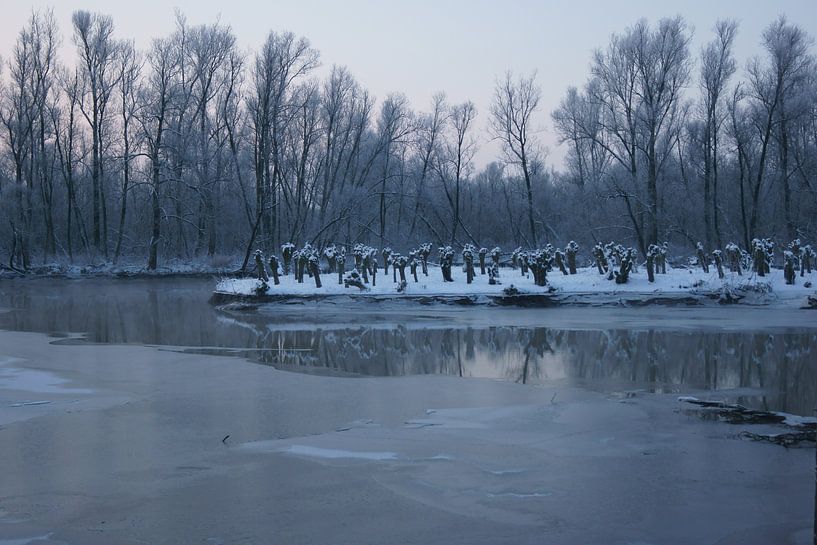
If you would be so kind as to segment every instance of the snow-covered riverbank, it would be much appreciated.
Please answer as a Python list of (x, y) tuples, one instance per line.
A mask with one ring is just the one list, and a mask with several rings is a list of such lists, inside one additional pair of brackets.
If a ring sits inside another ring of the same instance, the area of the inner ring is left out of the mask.
[(652, 284), (643, 270), (631, 274), (628, 283), (617, 284), (591, 267), (579, 269), (577, 275), (565, 275), (553, 270), (548, 276), (548, 286), (535, 286), (532, 275), (522, 275), (519, 270), (501, 269), (500, 285), (490, 285), (487, 275), (477, 275), (471, 284), (467, 284), (464, 273), (457, 267), (452, 272), (454, 282), (444, 282), (439, 268), (430, 266), (428, 277), (420, 274), (416, 283), (409, 274), (404, 291), (398, 291), (399, 281), (395, 284), (391, 270), (388, 275), (378, 274), (375, 285), (369, 284), (365, 291), (338, 283), (338, 274), (328, 273), (321, 276), (322, 287), (316, 287), (314, 279), (305, 277), (303, 283), (298, 283), (293, 275), (281, 276), (279, 286), (270, 279), (265, 290), (261, 282), (254, 278), (223, 279), (215, 287), (217, 303), (232, 299), (255, 298), (262, 301), (280, 298), (318, 297), (342, 295), (415, 298), (432, 297), (471, 297), (477, 300), (508, 299), (508, 289), (512, 286), (520, 296), (540, 296), (555, 303), (590, 303), (599, 302), (675, 300), (692, 304), (696, 301), (742, 302), (756, 304), (781, 304), (789, 306), (804, 306), (807, 302), (807, 297), (817, 292), (811, 284), (817, 281), (817, 272), (797, 277), (795, 285), (786, 285), (782, 270), (774, 269), (764, 278), (752, 273), (737, 274), (727, 273), (721, 280), (715, 270), (705, 274), (700, 268), (681, 269), (669, 269), (666, 274), (658, 274)]

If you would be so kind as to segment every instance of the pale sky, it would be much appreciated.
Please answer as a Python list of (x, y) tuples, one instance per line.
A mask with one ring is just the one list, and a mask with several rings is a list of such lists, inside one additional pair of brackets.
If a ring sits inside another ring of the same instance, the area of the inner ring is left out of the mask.
[(496, 145), (486, 142), (487, 115), (495, 79), (509, 69), (524, 74), (536, 70), (543, 93), (538, 121), (542, 143), (550, 149), (550, 162), (560, 165), (564, 151), (557, 146), (549, 116), (570, 84), (580, 86), (586, 81), (591, 51), (608, 43), (610, 35), (622, 31), (643, 16), (652, 22), (662, 17), (681, 14), (695, 30), (692, 51), (696, 57), (702, 44), (711, 39), (711, 29), (718, 18), (733, 17), (741, 23), (735, 51), (742, 68), (749, 57), (758, 54), (761, 30), (781, 13), (817, 37), (817, 0), (688, 0), (666, 1), (514, 0), (405, 0), (399, 3), (383, 0), (266, 0), (135, 0), (124, 2), (117, 0), (0, 0), (0, 56), (6, 57), (32, 9), (53, 6), (63, 34), (63, 59), (71, 58), (70, 13), (79, 8), (113, 15), (118, 38), (134, 38), (139, 47), (147, 47), (151, 38), (168, 34), (174, 26), (174, 8), (179, 8), (192, 24), (211, 22), (218, 17), (233, 28), (241, 48), (251, 51), (261, 44), (269, 30), (290, 30), (309, 39), (320, 52), (324, 70), (333, 64), (346, 65), (362, 85), (380, 99), (395, 90), (405, 93), (416, 110), (427, 109), (434, 92), (444, 90), (452, 103), (470, 99), (477, 105), (481, 143), (477, 162), (480, 167), (497, 156)]

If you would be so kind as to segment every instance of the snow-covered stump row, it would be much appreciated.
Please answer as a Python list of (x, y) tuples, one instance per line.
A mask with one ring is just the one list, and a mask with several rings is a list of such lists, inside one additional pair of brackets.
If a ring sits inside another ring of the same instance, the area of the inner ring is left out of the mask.
[(378, 277), (376, 284), (364, 284), (364, 290), (334, 282), (325, 282), (318, 288), (310, 278), (299, 284), (293, 275), (280, 276), (280, 286), (254, 278), (222, 279), (216, 286), (213, 303), (222, 303), (238, 300), (274, 301), (281, 299), (318, 299), (334, 296), (416, 299), (430, 298), (468, 298), (473, 302), (519, 303), (537, 298), (541, 304), (552, 303), (655, 302), (673, 302), (693, 304), (704, 301), (762, 304), (784, 303), (790, 306), (804, 306), (808, 297), (816, 294), (811, 286), (817, 279), (817, 272), (799, 278), (796, 285), (786, 285), (783, 270), (774, 269), (763, 278), (753, 274), (726, 273), (722, 280), (713, 268), (708, 274), (699, 269), (668, 269), (666, 274), (655, 274), (655, 282), (649, 282), (645, 271), (632, 272), (627, 283), (618, 285), (592, 267), (579, 269), (575, 275), (548, 274), (546, 286), (537, 286), (531, 273), (524, 275), (517, 269), (500, 269), (499, 284), (491, 284), (489, 275), (475, 275), (470, 285), (461, 267), (452, 267), (453, 282), (445, 282), (439, 266), (429, 266), (428, 276), (420, 274), (416, 283), (410, 276), (406, 283), (394, 282), (391, 275)]

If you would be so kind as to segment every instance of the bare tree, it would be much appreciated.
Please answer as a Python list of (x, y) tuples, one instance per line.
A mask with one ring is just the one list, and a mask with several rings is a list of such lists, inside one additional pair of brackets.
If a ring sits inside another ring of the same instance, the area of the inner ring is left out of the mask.
[(703, 200), (706, 243), (709, 251), (713, 250), (713, 233), (715, 244), (719, 249), (722, 245), (719, 221), (718, 189), (719, 173), (719, 156), (718, 149), (720, 129), (724, 119), (723, 96), (728, 82), (736, 70), (737, 65), (732, 52), (733, 43), (739, 26), (734, 19), (716, 22), (715, 28), (716, 38), (702, 49), (700, 79), (701, 95), (701, 116), (704, 120), (703, 141), (703, 169), (704, 189)]
[[(463, 179), (469, 175), (472, 167), (472, 161), (477, 149), (476, 141), (472, 134), (474, 121), (477, 114), (475, 105), (468, 101), (450, 108), (449, 115), (449, 126), (451, 130), (451, 136), (445, 144), (445, 150), (440, 169), (440, 174), (447, 199), (450, 205), (452, 213), (451, 234), (451, 244), (456, 241), (457, 230), (462, 222), (460, 214), (461, 190)], [(449, 188), (449, 183), (454, 186)]]
[(768, 64), (762, 64), (759, 58), (753, 59), (748, 66), (749, 82), (753, 103), (753, 111), (760, 146), (752, 190), (752, 208), (749, 223), (750, 234), (753, 239), (758, 226), (761, 189), (766, 175), (768, 155), (774, 137), (778, 135), (780, 146), (780, 170), (784, 199), (784, 212), (788, 238), (794, 238), (796, 232), (791, 197), (788, 132), (789, 119), (792, 112), (791, 103), (797, 95), (813, 64), (813, 58), (809, 53), (812, 41), (800, 27), (790, 24), (783, 16), (764, 29), (763, 45), (768, 57)]
[(567, 163), (578, 186), (583, 187), (588, 184), (595, 186), (599, 184), (610, 163), (610, 156), (606, 149), (606, 135), (603, 129), (601, 105), (592, 98), (599, 95), (595, 89), (599, 81), (594, 79), (589, 82), (587, 91), (581, 91), (574, 87), (570, 87), (556, 110), (551, 115), (561, 143), (568, 143), (570, 147), (567, 156)]
[(69, 258), (72, 263), (74, 259), (73, 242), (73, 231), (75, 222), (85, 250), (90, 260), (91, 250), (81, 209), (77, 199), (77, 180), (76, 165), (83, 157), (79, 143), (81, 137), (77, 124), (77, 113), (81, 90), (80, 78), (77, 68), (72, 71), (64, 70), (59, 78), (65, 105), (64, 108), (52, 108), (52, 121), (55, 131), (55, 142), (60, 168), (61, 175), (66, 188), (66, 203), (67, 207), (65, 240)]
[(181, 62), (190, 67), (192, 99), (192, 130), (196, 148), (193, 154), (195, 159), (192, 163), (199, 200), (196, 250), (200, 251), (206, 242), (208, 255), (213, 255), (216, 249), (215, 186), (218, 182), (216, 170), (218, 154), (222, 151), (217, 144), (225, 141), (217, 134), (224, 129), (216, 121), (218, 103), (216, 99), (223, 87), (229, 84), (230, 73), (229, 68), (236, 41), (231, 29), (217, 22), (211, 25), (199, 25), (187, 30), (188, 46), (182, 50), (185, 57)]
[(75, 11), (72, 17), (74, 32), (74, 42), (78, 50), (81, 77), (83, 93), (78, 105), (91, 130), (92, 136), (92, 155), (91, 170), (93, 205), (93, 242), (95, 247), (107, 254), (107, 242), (103, 236), (106, 212), (104, 180), (102, 178), (102, 152), (106, 110), (112, 93), (117, 82), (117, 74), (114, 65), (118, 45), (113, 36), (114, 26), (111, 17), (86, 11)]
[(58, 67), (56, 56), (59, 36), (52, 10), (32, 13), (25, 28), (19, 33), (12, 55), (8, 63), (11, 80), (4, 90), (0, 107), (0, 117), (6, 136), (14, 167), (14, 190), (16, 194), (16, 218), (9, 210), (9, 219), (11, 223), (13, 251), (11, 257), (12, 264), (16, 257), (23, 268), (28, 268), (31, 264), (34, 198), (39, 193), (43, 222), (45, 228), (43, 252), (45, 258), (55, 253), (55, 238), (53, 214), (53, 181), (51, 163), (54, 158), (53, 150), (47, 144), (53, 133), (51, 114), (56, 91), (55, 78)]
[(677, 143), (685, 112), (682, 106), (682, 92), (689, 80), (690, 64), (688, 48), (690, 38), (684, 20), (680, 17), (660, 20), (653, 30), (644, 19), (621, 35), (614, 35), (606, 51), (596, 51), (591, 71), (600, 84), (594, 88), (595, 98), (603, 107), (605, 131), (608, 135), (608, 142), (598, 141), (618, 164), (628, 172), (631, 184), (629, 188), (614, 182), (617, 195), (623, 198), (642, 253), (659, 239), (660, 214), (658, 185), (659, 179)]
[(382, 169), (377, 185), (378, 189), (376, 194), (379, 202), (379, 239), (381, 247), (384, 246), (386, 234), (387, 199), (388, 183), (393, 176), (397, 177), (400, 174), (395, 174), (393, 162), (402, 150), (402, 146), (407, 143), (407, 139), (415, 127), (413, 116), (408, 104), (408, 100), (403, 94), (390, 94), (382, 104), (377, 129), (378, 141), (376, 154), (381, 156)]
[(414, 235), (417, 219), (422, 217), (425, 222), (423, 205), (426, 200), (425, 196), (427, 177), (435, 162), (435, 157), (439, 151), (439, 141), (448, 121), (446, 98), (444, 93), (438, 92), (433, 96), (431, 112), (418, 116), (414, 144), (420, 165), (420, 169), (416, 182), (414, 211), (408, 236)]
[(658, 178), (665, 161), (670, 154), (682, 122), (681, 93), (689, 79), (690, 66), (688, 46), (691, 39), (683, 19), (679, 17), (659, 20), (656, 30), (651, 31), (645, 21), (637, 24), (629, 38), (634, 41), (638, 83), (636, 91), (640, 104), (637, 114), (643, 133), (637, 144), (646, 159), (646, 183), (649, 209), (648, 244), (657, 244), (659, 240), (659, 226), (660, 222), (658, 188)]
[(529, 227), (533, 246), (537, 246), (537, 237), (534, 216), (534, 202), (532, 180), (532, 165), (540, 158), (540, 152), (535, 139), (535, 129), (532, 125), (532, 118), (538, 108), (541, 97), (541, 90), (536, 83), (536, 73), (532, 74), (528, 77), (521, 77), (514, 81), (512, 73), (508, 72), (502, 80), (496, 82), (491, 110), (491, 131), (494, 138), (501, 141), (506, 160), (510, 164), (518, 165), (522, 172), (526, 189)]
[(128, 195), (131, 188), (131, 164), (133, 157), (133, 120), (138, 110), (137, 87), (139, 81), (141, 69), (141, 60), (132, 42), (123, 42), (117, 50), (118, 89), (122, 137), (122, 183), (120, 213), (115, 251), (114, 263), (118, 262), (121, 252), (126, 220)]
[[(289, 101), (295, 82), (308, 74), (319, 64), (319, 55), (306, 38), (298, 38), (291, 32), (280, 33), (270, 32), (260, 52), (256, 56), (251, 75), (253, 90), (248, 104), (253, 127), (256, 187), (256, 212), (266, 246), (275, 246), (276, 209), (280, 190), (284, 181), (283, 156), (285, 146), (283, 141), (287, 118), (292, 112), (292, 105)], [(251, 239), (255, 238), (259, 227), (255, 227)]]
[(174, 56), (171, 39), (154, 39), (148, 57), (148, 67), (147, 82), (141, 90), (141, 101), (144, 106), (140, 110), (138, 119), (147, 148), (150, 164), (151, 225), (149, 246), (148, 269), (156, 270), (158, 262), (158, 249), (161, 238), (161, 221), (162, 217), (161, 198), (164, 143), (165, 132), (167, 128), (167, 121), (174, 96), (174, 81), (178, 68)]

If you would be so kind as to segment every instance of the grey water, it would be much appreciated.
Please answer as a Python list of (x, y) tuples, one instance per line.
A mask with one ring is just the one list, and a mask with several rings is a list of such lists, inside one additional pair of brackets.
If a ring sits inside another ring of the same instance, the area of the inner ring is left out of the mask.
[(208, 303), (216, 279), (203, 278), (107, 279), (29, 279), (0, 281), (0, 329), (46, 333), (55, 337), (54, 343), (103, 343), (157, 345), (167, 349), (207, 354), (232, 355), (288, 371), (351, 377), (438, 374), (511, 381), (533, 385), (557, 381), (605, 392), (645, 391), (680, 393), (705, 389), (711, 397), (764, 409), (810, 415), (817, 401), (817, 315), (808, 311), (762, 308), (578, 308), (516, 309), (481, 307), (424, 306), (414, 303), (344, 301), (269, 305), (237, 311), (222, 310)]

